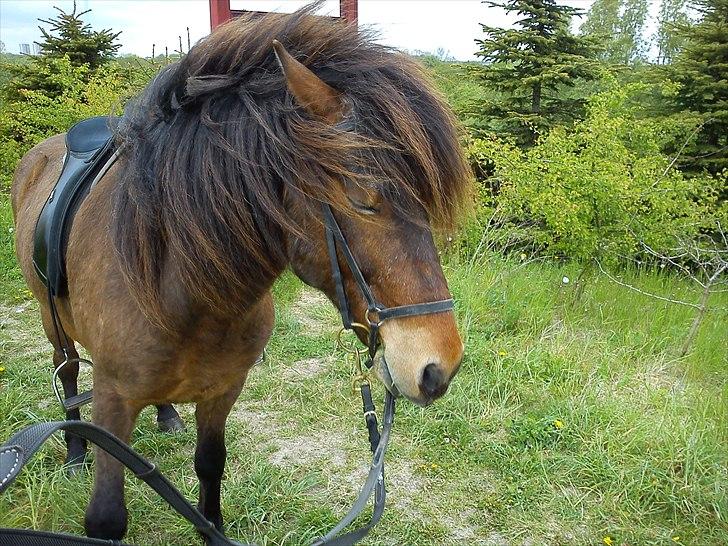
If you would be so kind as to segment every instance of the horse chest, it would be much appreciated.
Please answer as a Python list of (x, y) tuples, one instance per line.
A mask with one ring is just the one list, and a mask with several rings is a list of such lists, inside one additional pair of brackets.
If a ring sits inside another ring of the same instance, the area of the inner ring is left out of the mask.
[(256, 329), (251, 329), (248, 319), (237, 323), (220, 324), (201, 320), (200, 326), (164, 358), (150, 379), (155, 385), (157, 399), (173, 402), (198, 402), (218, 397), (228, 390), (231, 384), (243, 384), (248, 372), (262, 352), (270, 334), (273, 319), (265, 314), (267, 320), (256, 319)]

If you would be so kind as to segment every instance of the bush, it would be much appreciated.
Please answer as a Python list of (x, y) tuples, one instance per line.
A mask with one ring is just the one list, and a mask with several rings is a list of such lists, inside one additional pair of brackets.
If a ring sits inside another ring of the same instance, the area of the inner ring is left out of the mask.
[(59, 94), (49, 94), (40, 90), (20, 89), (15, 100), (3, 102), (0, 106), (0, 190), (9, 187), (14, 169), (23, 154), (37, 143), (52, 135), (64, 132), (79, 120), (89, 117), (120, 112), (125, 101), (140, 89), (153, 74), (152, 67), (121, 65), (117, 63), (108, 63), (90, 75), (87, 65), (73, 66), (67, 57), (57, 59), (47, 58), (41, 63), (36, 63), (37, 76), (59, 90)]
[(718, 197), (720, 188), (725, 186), (728, 174), (718, 177), (703, 176), (688, 178), (675, 168), (673, 159), (661, 152), (666, 144), (688, 136), (695, 126), (641, 117), (639, 105), (631, 98), (645, 89), (642, 84), (619, 85), (615, 82), (606, 90), (590, 98), (586, 119), (569, 128), (557, 127), (541, 138), (533, 148), (524, 150), (496, 138), (473, 140), (469, 147), (470, 157), (488, 177), (481, 180), (483, 200), (477, 226), (482, 232), (488, 222), (499, 221), (501, 227), (519, 228), (519, 243), (549, 254), (578, 259), (596, 258), (614, 260), (634, 257), (640, 253), (640, 240), (658, 251), (670, 248), (679, 234), (684, 238), (714, 226), (716, 216), (721, 214)]

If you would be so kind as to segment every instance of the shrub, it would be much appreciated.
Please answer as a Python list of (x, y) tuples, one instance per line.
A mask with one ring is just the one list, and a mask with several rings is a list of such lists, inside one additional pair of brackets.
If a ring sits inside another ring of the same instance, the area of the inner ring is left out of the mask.
[(642, 84), (619, 85), (614, 81), (606, 91), (594, 95), (590, 100), (586, 119), (569, 128), (557, 127), (541, 138), (533, 148), (523, 151), (513, 144), (495, 138), (474, 140), (469, 147), (470, 157), (483, 171), (493, 173), (482, 181), (482, 193), (491, 196), (481, 204), (478, 225), (482, 230), (496, 211), (502, 227), (520, 227), (520, 242), (547, 253), (578, 259), (597, 258), (615, 260), (640, 254), (640, 240), (658, 251), (669, 248), (678, 235), (687, 237), (715, 224), (715, 216), (721, 214), (718, 196), (728, 177), (725, 172), (721, 177), (701, 176), (689, 179), (674, 167), (675, 161), (661, 152), (666, 143), (674, 141), (678, 132), (685, 138), (695, 127), (657, 119), (640, 117), (640, 106), (630, 99), (644, 90)]
[(21, 89), (16, 100), (0, 104), (0, 189), (7, 188), (10, 183), (15, 166), (26, 151), (47, 137), (64, 132), (77, 121), (88, 117), (120, 112), (125, 100), (141, 88), (153, 73), (150, 67), (139, 66), (135, 68), (128, 65), (122, 66), (117, 63), (110, 63), (100, 68), (90, 75), (87, 65), (73, 66), (67, 57), (57, 59), (49, 58), (36, 66), (44, 73), (38, 75), (58, 89), (60, 93), (50, 95), (40, 90)]

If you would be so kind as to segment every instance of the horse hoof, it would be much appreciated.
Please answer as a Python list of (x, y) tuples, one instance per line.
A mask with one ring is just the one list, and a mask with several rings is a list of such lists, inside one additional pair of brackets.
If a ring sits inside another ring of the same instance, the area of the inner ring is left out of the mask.
[(179, 416), (175, 416), (165, 420), (157, 420), (158, 428), (161, 432), (170, 433), (181, 432), (186, 429), (185, 424)]
[(123, 504), (115, 506), (105, 503), (101, 498), (101, 502), (97, 502), (93, 498), (87, 509), (84, 524), (86, 535), (90, 538), (96, 538), (105, 540), (120, 541), (126, 533), (127, 529), (128, 516), (128, 512), (126, 508)]

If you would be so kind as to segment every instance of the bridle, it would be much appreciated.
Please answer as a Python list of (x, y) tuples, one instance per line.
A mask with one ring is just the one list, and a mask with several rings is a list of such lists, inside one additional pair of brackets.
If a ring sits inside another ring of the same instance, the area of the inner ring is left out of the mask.
[[(379, 329), (384, 321), (403, 317), (424, 315), (450, 311), (454, 306), (452, 299), (391, 307), (387, 307), (377, 301), (358, 264), (329, 205), (325, 202), (322, 207), (330, 265), (344, 330), (364, 329), (367, 333), (367, 359), (364, 364), (371, 369), (380, 342)], [(387, 385), (382, 429), (380, 434), (369, 383), (365, 379), (359, 385), (373, 459), (367, 479), (355, 503), (343, 519), (325, 536), (314, 542), (311, 546), (341, 546), (354, 544), (366, 536), (383, 515), (386, 493), (384, 474), (384, 456), (388, 445), (395, 412), (395, 399), (393, 385)], [(354, 322), (338, 257), (338, 251), (342, 254), (367, 306), (365, 318), (366, 324)], [(370, 521), (364, 526), (343, 535), (336, 536), (345, 528), (363, 511), (373, 490), (374, 492), (374, 508)]]
[(416, 316), (451, 311), (454, 306), (453, 300), (449, 299), (391, 307), (386, 307), (377, 301), (358, 264), (336, 220), (329, 204), (323, 204), (323, 213), (326, 230), (326, 239), (332, 277), (334, 281), (344, 328), (350, 330), (360, 324), (353, 321), (350, 307), (344, 286), (343, 278), (337, 255), (337, 249), (343, 255), (354, 280), (360, 291), (367, 305), (367, 310), (365, 318), (367, 322), (365, 326), (368, 331), (368, 345), (369, 357), (373, 359), (380, 342), (379, 335), (379, 327), (387, 320), (410, 316)]

